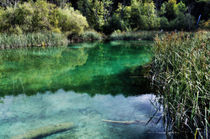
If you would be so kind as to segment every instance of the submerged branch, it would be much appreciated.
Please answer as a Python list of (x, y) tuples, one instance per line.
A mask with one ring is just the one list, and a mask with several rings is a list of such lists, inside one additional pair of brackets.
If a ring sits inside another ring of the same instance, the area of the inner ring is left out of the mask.
[(29, 131), (24, 133), (24, 134), (12, 137), (11, 139), (32, 139), (45, 137), (56, 133), (65, 131), (70, 129), (74, 126), (73, 125), (72, 123), (60, 123), (62, 124), (51, 125), (44, 127), (43, 127)]
[(120, 121), (108, 120), (104, 120), (104, 119), (101, 121), (110, 123), (123, 124), (146, 124), (144, 123), (146, 122), (137, 120), (131, 121)]

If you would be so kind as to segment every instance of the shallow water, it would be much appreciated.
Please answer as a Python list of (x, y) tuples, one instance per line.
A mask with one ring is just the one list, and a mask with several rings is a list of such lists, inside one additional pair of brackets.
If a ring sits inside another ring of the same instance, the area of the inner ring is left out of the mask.
[[(144, 125), (156, 111), (156, 109), (151, 102), (155, 102), (156, 96), (152, 94), (149, 88), (148, 82), (144, 77), (146, 70), (142, 66), (150, 62), (152, 57), (151, 50), (152, 42), (142, 41), (117, 41), (106, 43), (85, 43), (73, 45), (67, 48), (40, 48), (13, 50), (4, 50), (0, 51), (0, 94), (3, 102), (0, 106), (0, 138), (10, 138), (38, 128), (53, 124), (68, 122), (74, 123), (74, 127), (68, 131), (55, 134), (44, 138), (49, 139), (53, 139), (62, 138), (66, 139), (73, 138), (96, 139), (109, 138), (117, 139), (128, 138), (165, 138), (165, 134), (160, 134), (163, 130), (161, 121), (157, 123), (158, 117), (161, 113), (157, 113), (155, 118), (147, 125)], [(117, 124), (104, 122), (103, 119), (107, 120), (124, 121), (133, 121), (138, 120), (142, 122), (133, 124)]]

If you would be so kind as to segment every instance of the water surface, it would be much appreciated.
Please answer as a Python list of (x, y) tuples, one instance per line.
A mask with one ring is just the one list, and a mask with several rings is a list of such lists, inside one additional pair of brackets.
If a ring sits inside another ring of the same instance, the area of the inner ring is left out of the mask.
[[(156, 123), (159, 118), (155, 118), (148, 125), (144, 125), (157, 110), (151, 103), (157, 98), (150, 92), (149, 83), (144, 77), (147, 72), (145, 65), (150, 62), (152, 57), (151, 48), (152, 43), (147, 41), (115, 41), (106, 43), (87, 43), (77, 44), (64, 48), (41, 48), (10, 50), (0, 50), (0, 94), (4, 103), (0, 104), (0, 138), (8, 138), (22, 134), (28, 131), (52, 124), (67, 122), (73, 122), (75, 126), (73, 129), (46, 137), (47, 139), (64, 138), (82, 138), (86, 139), (99, 138), (112, 138), (116, 139), (127, 138), (162, 138), (166, 137), (158, 132), (162, 132), (162, 126), (161, 122)], [(126, 121), (140, 120), (142, 123), (126, 125), (103, 122), (103, 119), (107, 120)]]

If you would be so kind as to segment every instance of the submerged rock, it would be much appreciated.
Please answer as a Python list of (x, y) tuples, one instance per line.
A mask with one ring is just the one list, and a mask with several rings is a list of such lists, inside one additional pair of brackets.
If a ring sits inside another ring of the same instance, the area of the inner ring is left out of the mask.
[(51, 125), (47, 126), (38, 128), (33, 130), (31, 130), (20, 135), (12, 137), (11, 139), (35, 139), (45, 137), (56, 133), (65, 131), (71, 129), (73, 127), (73, 123), (59, 123), (61, 124)]

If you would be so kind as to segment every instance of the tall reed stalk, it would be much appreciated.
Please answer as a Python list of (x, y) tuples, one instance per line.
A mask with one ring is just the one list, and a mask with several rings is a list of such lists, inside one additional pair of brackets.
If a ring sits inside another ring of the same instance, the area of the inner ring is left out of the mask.
[(166, 125), (167, 131), (173, 131), (177, 132), (182, 133), (182, 132), (189, 133), (195, 137), (207, 138), (209, 137), (210, 109), (210, 55), (210, 32), (201, 31), (194, 33), (183, 33), (185, 32), (167, 34), (155, 37), (155, 56), (152, 65), (152, 78), (154, 85), (158, 87), (158, 91), (162, 94), (163, 98), (164, 114)]
[(16, 48), (32, 47), (37, 46), (35, 47), (40, 47), (57, 46), (64, 46), (68, 45), (68, 42), (67, 37), (61, 34), (54, 33), (48, 32), (44, 33), (31, 33), (18, 35), (14, 34), (0, 34), (0, 47), (1, 49)]
[(156, 35), (157, 34), (161, 34), (164, 32), (154, 31), (140, 31), (136, 32), (114, 32), (110, 35), (109, 39), (112, 40), (154, 40), (154, 39)]

